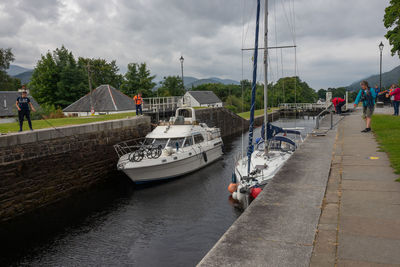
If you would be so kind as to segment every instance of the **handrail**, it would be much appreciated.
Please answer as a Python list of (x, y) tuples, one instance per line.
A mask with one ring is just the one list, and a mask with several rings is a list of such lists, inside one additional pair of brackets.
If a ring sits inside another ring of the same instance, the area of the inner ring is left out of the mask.
[(172, 96), (170, 97), (159, 97), (143, 98), (143, 110), (162, 111), (168, 109), (175, 109), (183, 105), (183, 97), (181, 96)]
[(332, 111), (333, 103), (331, 103), (328, 107), (319, 113), (316, 117), (316, 127), (314, 128), (319, 129), (319, 123), (321, 116), (329, 110), (331, 117), (331, 125), (330, 129), (334, 128), (333, 127), (333, 115)]

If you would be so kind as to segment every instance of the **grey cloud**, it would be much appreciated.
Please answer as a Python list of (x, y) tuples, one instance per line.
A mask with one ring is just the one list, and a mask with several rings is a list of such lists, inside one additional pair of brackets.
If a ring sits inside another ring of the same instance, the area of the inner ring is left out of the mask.
[(54, 21), (58, 20), (60, 8), (62, 7), (62, 3), (58, 0), (37, 0), (33, 1), (25, 0), (16, 1), (16, 7), (21, 10), (24, 11), (26, 16), (33, 16), (36, 20), (41, 21)]
[[(252, 47), (254, 40), (255, 1), (243, 0), (167, 0), (117, 0), (113, 1), (89, 0), (59, 0), (19, 1), (3, 0), (0, 5), (0, 47), (12, 47), (16, 58), (16, 63), (32, 67), (42, 54), (59, 47), (63, 44), (76, 56), (99, 57), (109, 60), (116, 60), (123, 72), (129, 62), (146, 62), (153, 73), (160, 78), (166, 75), (178, 75), (180, 71), (179, 57), (182, 53), (185, 58), (185, 74), (200, 77), (217, 76), (239, 80), (242, 76), (241, 64), (242, 20), (245, 24), (245, 47)], [(390, 0), (350, 1), (316, 0), (294, 0), (295, 7), (299, 73), (301, 78), (315, 88), (345, 85), (357, 80), (360, 76), (376, 73), (376, 64), (375, 43), (381, 40), (385, 32), (382, 22), (384, 8)], [(293, 43), (286, 17), (290, 18), (290, 4), (292, 0), (270, 1), (270, 36), (269, 45), (288, 45)], [(284, 75), (292, 75), (294, 71), (293, 51), (289, 49), (284, 51)], [(271, 52), (271, 79), (279, 79), (281, 71), (276, 70), (276, 54)], [(245, 79), (251, 76), (251, 52), (244, 53)], [(397, 59), (384, 54), (384, 70), (399, 64)], [(371, 43), (372, 48), (363, 44), (360, 40)], [(262, 34), (260, 34), (260, 46), (262, 46)], [(276, 25), (277, 38), (275, 34), (275, 19)]]

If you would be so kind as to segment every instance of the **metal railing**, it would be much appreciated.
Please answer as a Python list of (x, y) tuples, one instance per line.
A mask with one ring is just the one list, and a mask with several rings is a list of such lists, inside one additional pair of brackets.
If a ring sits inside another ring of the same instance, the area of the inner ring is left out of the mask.
[(147, 98), (143, 98), (143, 111), (154, 112), (158, 112), (175, 110), (183, 105), (183, 97), (179, 96), (173, 96), (171, 97), (159, 97)]
[(292, 109), (301, 110), (312, 110), (325, 108), (330, 105), (328, 104), (330, 103), (282, 103), (278, 105), (279, 109), (284, 110), (294, 110)]
[(332, 103), (327, 107), (316, 116), (316, 124), (315, 128), (318, 129), (319, 129), (320, 124), (320, 120), (321, 118), (324, 114), (329, 112), (330, 114), (330, 129), (334, 128), (333, 127), (333, 108), (332, 110), (333, 105)]

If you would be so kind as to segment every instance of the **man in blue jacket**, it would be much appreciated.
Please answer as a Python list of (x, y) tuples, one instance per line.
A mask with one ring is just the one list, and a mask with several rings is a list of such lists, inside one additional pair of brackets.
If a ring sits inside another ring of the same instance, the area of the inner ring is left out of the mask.
[(359, 92), (357, 96), (354, 105), (355, 109), (360, 101), (362, 101), (363, 105), (363, 116), (366, 120), (366, 128), (360, 132), (367, 132), (371, 131), (371, 118), (373, 114), (374, 111), (376, 94), (374, 89), (369, 87), (368, 82), (364, 80), (360, 84), (362, 88)]
[(23, 121), (25, 116), (27, 118), (30, 130), (33, 131), (32, 125), (30, 117), (30, 111), (29, 106), (31, 109), (31, 110), (35, 112), (36, 111), (30, 100), (27, 96), (27, 92), (23, 90), (22, 95), (23, 96), (18, 97), (16, 101), (16, 106), (18, 110), (19, 122), (20, 128), (19, 132), (22, 132), (23, 128)]

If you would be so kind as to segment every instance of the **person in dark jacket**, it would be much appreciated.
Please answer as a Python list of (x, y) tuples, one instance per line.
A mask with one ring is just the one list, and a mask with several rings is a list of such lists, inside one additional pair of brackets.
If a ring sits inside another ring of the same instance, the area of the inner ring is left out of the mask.
[(360, 84), (362, 88), (359, 92), (357, 96), (354, 104), (354, 108), (356, 108), (359, 102), (362, 101), (363, 105), (363, 116), (366, 120), (366, 128), (360, 132), (367, 132), (371, 131), (371, 118), (373, 114), (374, 111), (376, 94), (374, 89), (369, 87), (368, 82), (364, 80)]
[(31, 131), (33, 131), (32, 125), (30, 117), (30, 109), (34, 112), (36, 111), (30, 100), (27, 96), (27, 92), (23, 91), (21, 96), (17, 98), (16, 102), (16, 106), (18, 110), (18, 114), (19, 120), (20, 129), (19, 132), (22, 132), (23, 126), (23, 122), (25, 116), (28, 121), (28, 123)]

